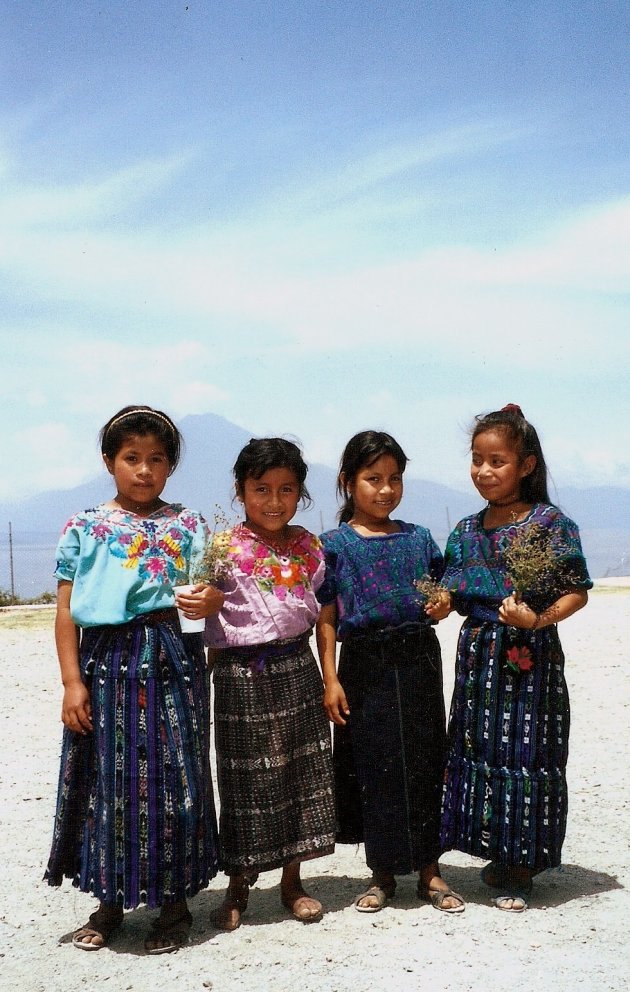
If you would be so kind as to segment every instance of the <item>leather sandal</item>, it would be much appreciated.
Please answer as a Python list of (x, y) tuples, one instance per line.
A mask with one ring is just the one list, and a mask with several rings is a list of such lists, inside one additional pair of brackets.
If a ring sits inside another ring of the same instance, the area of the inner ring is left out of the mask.
[[(430, 902), (435, 909), (441, 912), (452, 914), (458, 914), (464, 912), (465, 908), (465, 900), (460, 894), (449, 888), (445, 889), (439, 889), (429, 888), (418, 882), (417, 891), (418, 897)], [(449, 907), (443, 905), (445, 899), (450, 898), (458, 901), (458, 905)]]
[[(91, 914), (86, 924), (73, 933), (72, 940), (73, 946), (81, 950), (90, 951), (100, 950), (107, 945), (111, 937), (121, 924), (123, 920), (123, 908), (114, 906), (100, 906), (95, 912)], [(100, 943), (86, 942), (86, 938), (95, 938), (100, 938)]]
[(244, 876), (237, 882), (230, 881), (225, 896), (220, 907), (214, 911), (211, 917), (214, 926), (222, 930), (230, 932), (237, 930), (241, 923), (241, 915), (247, 910), (250, 885), (248, 878)]
[[(358, 912), (369, 913), (374, 913), (379, 911), (386, 905), (388, 900), (395, 894), (396, 882), (387, 884), (372, 883), (365, 892), (358, 895), (354, 901), (354, 907)], [(371, 898), (377, 901), (375, 905), (359, 905), (362, 899)]]
[(153, 921), (151, 929), (144, 942), (145, 950), (149, 955), (157, 955), (174, 952), (187, 943), (193, 918), (187, 909), (183, 914), (171, 920), (164, 920), (160, 917)]

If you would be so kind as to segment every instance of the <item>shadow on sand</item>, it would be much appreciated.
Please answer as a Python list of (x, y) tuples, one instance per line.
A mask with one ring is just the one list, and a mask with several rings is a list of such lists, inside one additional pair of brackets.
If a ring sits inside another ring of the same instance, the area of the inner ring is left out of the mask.
[[(530, 910), (559, 907), (575, 900), (623, 888), (614, 876), (575, 865), (564, 865), (542, 873), (536, 877), (530, 903)], [(326, 918), (351, 906), (356, 895), (365, 890), (369, 882), (369, 875), (342, 876), (316, 875), (305, 878), (305, 886), (308, 892), (323, 903)], [(270, 886), (255, 885), (251, 889), (248, 909), (243, 917), (243, 928), (265, 926), (292, 918), (281, 904), (279, 884)], [(158, 911), (141, 907), (125, 914), (124, 923), (108, 945), (109, 950), (122, 954), (145, 955), (143, 942)], [(188, 945), (202, 945), (224, 934), (212, 924), (212, 914), (223, 900), (224, 886), (205, 890), (188, 903), (194, 918)], [(480, 867), (442, 864), (442, 874), (452, 888), (462, 894), (468, 904), (488, 906), (495, 892), (480, 881)], [(396, 909), (412, 909), (428, 903), (419, 900), (416, 891), (416, 877), (406, 876), (398, 879), (397, 892), (389, 904)], [(61, 937), (59, 943), (71, 943), (72, 932)]]

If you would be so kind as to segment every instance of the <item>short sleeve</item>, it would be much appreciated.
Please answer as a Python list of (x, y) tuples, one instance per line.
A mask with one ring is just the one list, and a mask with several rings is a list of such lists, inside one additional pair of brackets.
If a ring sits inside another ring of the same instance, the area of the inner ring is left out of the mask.
[(80, 534), (73, 517), (65, 526), (57, 545), (56, 554), (56, 567), (53, 575), (57, 580), (73, 582), (76, 575), (80, 554)]
[(323, 606), (329, 605), (336, 602), (337, 596), (336, 567), (337, 569), (337, 553), (332, 547), (330, 542), (324, 533), (321, 538), (323, 549), (323, 555), (324, 567), (323, 580), (316, 591), (317, 601)]
[(559, 513), (553, 524), (552, 544), (555, 548), (557, 555), (557, 569), (558, 577), (556, 583), (563, 593), (577, 588), (590, 589), (593, 585), (582, 549), (578, 526), (574, 521)]

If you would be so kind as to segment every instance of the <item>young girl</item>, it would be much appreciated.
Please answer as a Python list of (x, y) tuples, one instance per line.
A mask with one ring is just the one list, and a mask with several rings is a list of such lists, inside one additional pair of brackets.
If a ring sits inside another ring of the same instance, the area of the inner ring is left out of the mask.
[(322, 681), (308, 641), (319, 610), (314, 593), (323, 579), (323, 555), (318, 538), (291, 522), (300, 501), (310, 499), (305, 484), (307, 469), (297, 445), (279, 438), (251, 440), (240, 453), (234, 467), (236, 495), (245, 508), (245, 522), (219, 538), (226, 550), (228, 575), (223, 584), (225, 599), (220, 615), (207, 623), (207, 639), (216, 656), (214, 671), (215, 723), (222, 865), (230, 879), (226, 896), (215, 916), (215, 924), (226, 931), (237, 928), (248, 903), (249, 888), (260, 872), (282, 867), (281, 901), (299, 921), (308, 922), (320, 918), (323, 906), (305, 892), (300, 879), (300, 862), (333, 852), (335, 830), (330, 735), (322, 704)]
[[(452, 592), (453, 606), (466, 617), (458, 642), (456, 678), (449, 723), (449, 750), (443, 806), (442, 842), (445, 850), (453, 848), (491, 860), (481, 874), (485, 883), (498, 889), (494, 904), (500, 909), (519, 913), (526, 909), (535, 873), (559, 865), (567, 815), (566, 769), (569, 726), (569, 704), (563, 671), (564, 659), (555, 625), (585, 605), (591, 585), (576, 525), (550, 503), (547, 488), (547, 471), (538, 436), (517, 406), (510, 404), (499, 411), (477, 418), (472, 431), (472, 481), (487, 505), (484, 510), (461, 521), (448, 539), (444, 583)], [(507, 568), (516, 542), (529, 559), (542, 551), (553, 561), (521, 596), (514, 594), (514, 577)]]
[[(201, 634), (181, 635), (172, 586), (186, 582), (190, 566), (202, 555), (208, 531), (201, 515), (161, 500), (161, 492), (179, 460), (181, 437), (168, 416), (143, 405), (120, 410), (100, 431), (102, 457), (117, 486), (111, 501), (76, 515), (66, 524), (57, 549), (58, 604), (56, 622), (56, 640), (63, 684), (62, 720), (65, 726), (52, 850), (45, 878), (53, 885), (60, 885), (64, 876), (100, 901), (99, 907), (73, 936), (74, 946), (87, 951), (102, 949), (123, 919), (123, 910), (142, 903), (162, 909), (144, 945), (150, 954), (174, 951), (185, 941), (192, 921), (185, 900), (206, 886), (217, 870), (217, 837), (209, 760), (207, 676)], [(215, 589), (198, 587), (179, 604), (187, 615), (204, 616), (219, 609), (223, 598)]]
[[(354, 902), (360, 912), (378, 912), (395, 892), (395, 875), (419, 871), (417, 894), (444, 912), (462, 912), (465, 902), (441, 879), (438, 865), (440, 797), (444, 763), (445, 722), (440, 648), (415, 583), (425, 574), (439, 580), (443, 566), (442, 555), (427, 529), (390, 518), (403, 496), (403, 475), (407, 459), (399, 444), (387, 433), (365, 431), (350, 439), (341, 459), (338, 488), (345, 502), (340, 514), (341, 526), (322, 535), (327, 575), (318, 595), (322, 608), (316, 631), (325, 685), (324, 706), (334, 726), (334, 761), (340, 843), (365, 842), (366, 861), (373, 874), (370, 886)], [(335, 662), (335, 640), (342, 641), (338, 677)]]

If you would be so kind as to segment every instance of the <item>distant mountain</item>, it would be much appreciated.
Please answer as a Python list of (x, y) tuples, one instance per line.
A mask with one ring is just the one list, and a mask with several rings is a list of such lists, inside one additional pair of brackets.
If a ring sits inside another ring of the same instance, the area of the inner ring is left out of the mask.
[[(53, 552), (58, 533), (72, 513), (104, 501), (112, 496), (112, 479), (104, 469), (93, 480), (71, 489), (45, 492), (19, 502), (0, 504), (0, 588), (9, 588), (6, 554), (8, 522), (12, 524), (16, 564), (16, 589), (21, 596), (32, 595), (53, 587), (51, 577)], [(251, 437), (250, 433), (216, 414), (186, 416), (180, 424), (186, 443), (182, 463), (167, 486), (164, 496), (201, 510), (211, 520), (217, 504), (231, 515), (233, 488), (231, 469), (238, 452)], [(564, 511), (579, 523), (592, 576), (630, 574), (630, 490), (612, 487), (581, 489), (567, 487), (559, 490), (558, 501)], [(431, 481), (406, 478), (404, 498), (399, 511), (400, 517), (427, 525), (440, 546), (444, 547), (449, 531), (461, 517), (480, 509), (481, 504), (471, 485), (468, 494)], [(311, 464), (307, 484), (314, 502), (310, 509), (300, 512), (296, 519), (316, 533), (335, 526), (337, 509), (335, 471), (323, 465)]]
[[(181, 463), (165, 490), (165, 497), (201, 510), (211, 518), (216, 504), (229, 513), (233, 494), (232, 466), (238, 453), (252, 435), (221, 417), (211, 414), (186, 416), (180, 424), (185, 440), (185, 450)], [(104, 468), (98, 476), (86, 483), (67, 490), (48, 491), (18, 502), (0, 504), (0, 529), (11, 521), (14, 533), (57, 534), (71, 515), (78, 510), (93, 506), (110, 498), (113, 491), (111, 478)], [(416, 519), (445, 537), (449, 526), (470, 510), (474, 496), (470, 497), (437, 483), (408, 479), (401, 514), (410, 519)], [(307, 485), (313, 499), (313, 507), (299, 513), (300, 522), (317, 532), (335, 526), (337, 508), (335, 471), (323, 465), (313, 464), (309, 466)]]

